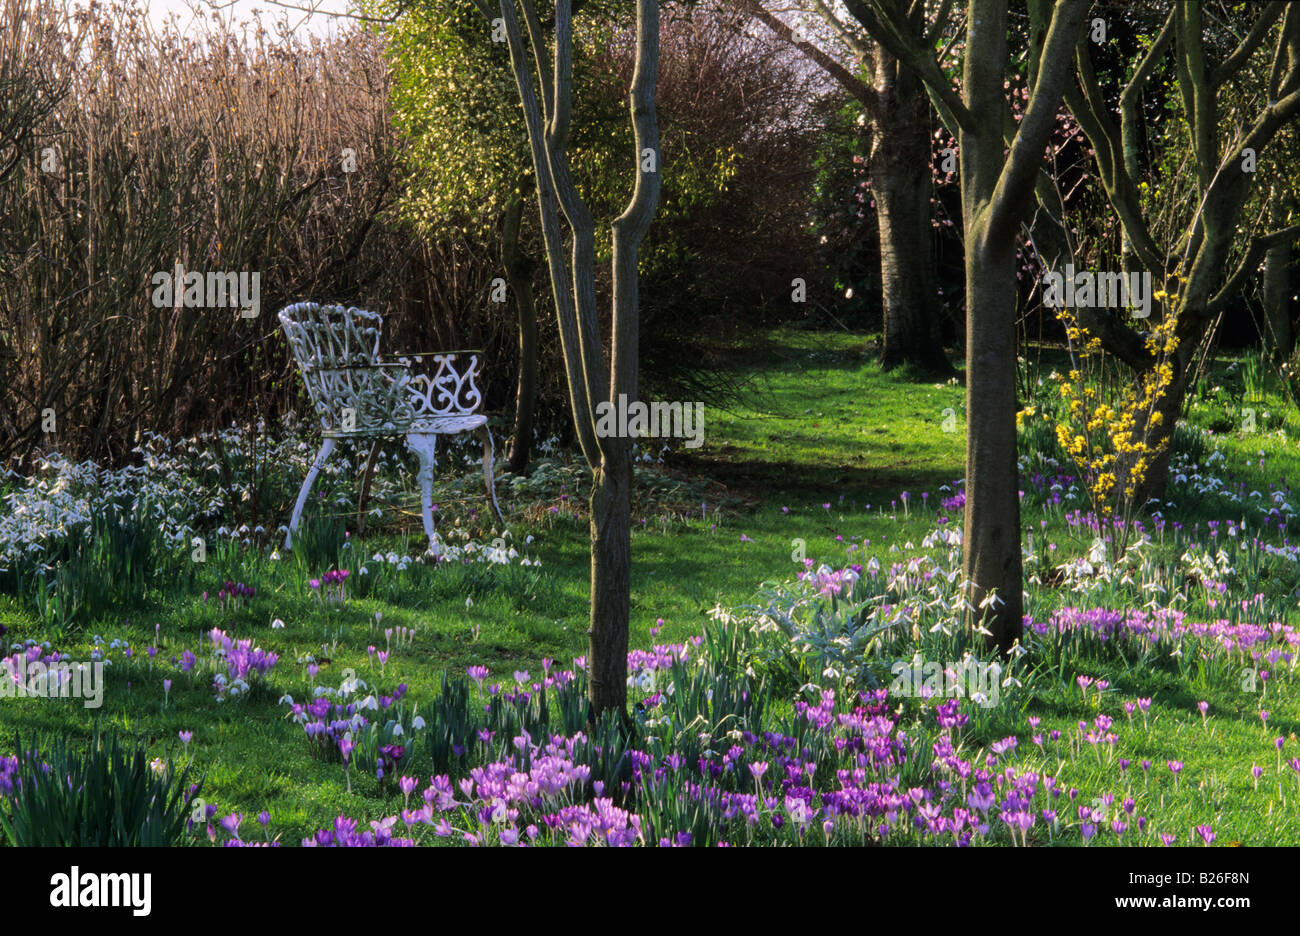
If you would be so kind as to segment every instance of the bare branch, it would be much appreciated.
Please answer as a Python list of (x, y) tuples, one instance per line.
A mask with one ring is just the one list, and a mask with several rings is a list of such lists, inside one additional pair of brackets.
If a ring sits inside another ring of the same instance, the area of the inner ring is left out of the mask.
[(1061, 0), (1054, 8), (1043, 49), (1040, 66), (1029, 103), (992, 194), (989, 227), (991, 237), (1014, 231), (1033, 196), (1033, 184), (1043, 160), (1043, 150), (1054, 127), (1063, 92), (1072, 71), (1070, 51), (1080, 33), (1089, 0)]
[(828, 23), (839, 38), (860, 61), (866, 63), (871, 57), (871, 50), (864, 42), (847, 27), (831, 9), (824, 0), (814, 0), (814, 4), (824, 21)]
[(764, 23), (773, 33), (802, 52), (836, 80), (846, 90), (863, 105), (872, 119), (879, 119), (881, 112), (879, 98), (874, 87), (852, 73), (832, 57), (809, 41), (797, 41), (792, 28), (767, 10), (759, 0), (738, 0), (738, 4), (745, 12)]
[(599, 464), (600, 452), (593, 416), (595, 393), (590, 374), (584, 366), (584, 346), (568, 272), (563, 265), (564, 243), (559, 221), (556, 188), (546, 144), (546, 132), (533, 83), (533, 70), (524, 47), (514, 0), (500, 0), (514, 74), (519, 92), (529, 139), (537, 184), (537, 193), (551, 281), (575, 427), (584, 456), (590, 466)]
[(521, 0), (530, 44), (533, 51), (533, 58), (536, 63), (539, 83), (542, 93), (543, 113), (548, 129), (548, 136), (554, 134), (556, 103), (556, 92), (552, 84), (552, 75), (545, 49), (544, 35), (534, 4), (529, 0)]
[(903, 64), (911, 68), (921, 78), (936, 101), (936, 108), (941, 114), (945, 112), (954, 124), (968, 132), (976, 132), (981, 128), (941, 70), (931, 50), (919, 47), (902, 26), (889, 15), (889, 8), (878, 9), (877, 4), (869, 4), (863, 0), (843, 0), (844, 6), (870, 36)]
[(1209, 80), (1211, 88), (1216, 89), (1220, 87), (1243, 67), (1261, 44), (1274, 23), (1281, 16), (1285, 4), (1275, 0), (1265, 7), (1247, 35), (1230, 56), (1216, 68), (1212, 69)]
[(659, 135), (655, 102), (659, 39), (658, 0), (637, 0), (637, 50), (630, 94), (630, 105), (635, 141), (636, 180), (633, 195), (624, 212), (612, 223), (613, 271), (612, 363), (610, 378), (610, 400), (615, 403), (620, 393), (635, 399), (638, 382), (639, 334), (637, 251), (649, 227), (659, 199), (662, 166), (657, 164), (647, 169), (644, 163), (647, 156), (659, 160)]
[(1088, 42), (1081, 40), (1076, 47), (1078, 84), (1066, 88), (1065, 102), (1092, 145), (1103, 185), (1109, 200), (1118, 216), (1132, 248), (1143, 265), (1152, 272), (1164, 272), (1164, 253), (1153, 239), (1140, 211), (1136, 180), (1130, 177), (1125, 167), (1122, 136), (1104, 107), (1104, 99), (1091, 66)]
[(1154, 72), (1157, 65), (1167, 50), (1173, 38), (1175, 14), (1172, 9), (1160, 32), (1150, 48), (1140, 62), (1132, 77), (1121, 92), (1120, 101), (1121, 110), (1135, 106), (1137, 95), (1142, 91)]
[(1296, 224), (1255, 238), (1233, 274), (1222, 288), (1208, 304), (1207, 315), (1213, 317), (1225, 308), (1229, 300), (1241, 287), (1246, 277), (1257, 268), (1267, 250), (1274, 245), (1300, 239), (1300, 224)]

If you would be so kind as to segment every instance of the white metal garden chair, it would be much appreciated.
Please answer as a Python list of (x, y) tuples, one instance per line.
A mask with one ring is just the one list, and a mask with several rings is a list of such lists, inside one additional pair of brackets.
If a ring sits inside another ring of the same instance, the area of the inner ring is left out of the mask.
[[(474, 432), (483, 440), (483, 468), (489, 503), (498, 522), (503, 522), (495, 494), (493, 474), (493, 443), (485, 415), (480, 412), (483, 400), (474, 380), (479, 373), (478, 352), (462, 351), (407, 355), (388, 360), (380, 358), (381, 314), (357, 308), (304, 302), (285, 307), (278, 315), (314, 407), (323, 425), (323, 442), (297, 498), (284, 545), (289, 548), (314, 481), (340, 439), (372, 440), (359, 497), (359, 514), (363, 515), (378, 446), (383, 439), (405, 436), (406, 444), (419, 458), (418, 482), (421, 490), (423, 527), (433, 553), (440, 552), (433, 522), (432, 488), (437, 436)], [(433, 375), (412, 371), (412, 364), (420, 365), (427, 356), (437, 365)]]

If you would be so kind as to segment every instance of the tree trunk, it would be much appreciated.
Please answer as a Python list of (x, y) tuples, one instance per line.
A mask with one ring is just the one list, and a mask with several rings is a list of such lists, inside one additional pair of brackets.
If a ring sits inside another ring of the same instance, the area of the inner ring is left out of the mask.
[(536, 307), (532, 287), (532, 277), (536, 262), (518, 247), (524, 199), (522, 193), (512, 197), (506, 211), (502, 244), (503, 263), (508, 283), (515, 302), (519, 327), (519, 352), (513, 440), (506, 467), (510, 473), (523, 474), (530, 459), (535, 407), (538, 360)]
[[(1290, 270), (1292, 259), (1291, 245), (1287, 242), (1279, 242), (1268, 249), (1265, 255), (1265, 266), (1262, 285), (1265, 326), (1264, 346), (1271, 349), (1274, 359), (1279, 363), (1289, 362), (1294, 346), (1290, 309)], [(1286, 213), (1282, 198), (1275, 188), (1271, 194), (1272, 227), (1281, 228), (1286, 223)]]
[[(1173, 434), (1181, 416), (1185, 394), (1193, 378), (1199, 351), (1207, 341), (1214, 342), (1216, 324), (1208, 312), (1211, 285), (1226, 263), (1231, 236), (1214, 216), (1206, 211), (1206, 235), (1202, 252), (1188, 276), (1184, 294), (1176, 311), (1177, 321), (1175, 332), (1178, 342), (1167, 363), (1172, 371), (1172, 380), (1152, 408), (1161, 415), (1155, 425), (1140, 416), (1138, 431), (1143, 435), (1150, 465), (1141, 482), (1135, 486), (1133, 505), (1140, 509), (1152, 499), (1163, 501), (1168, 483)], [(1135, 376), (1139, 381), (1161, 362), (1157, 358)]]
[[(1173, 433), (1181, 416), (1183, 402), (1194, 365), (1194, 346), (1184, 347), (1181, 343), (1169, 362), (1172, 368), (1172, 380), (1152, 409), (1162, 417), (1155, 426), (1148, 424), (1143, 433), (1148, 450), (1155, 453), (1148, 458), (1149, 466), (1141, 482), (1134, 487), (1133, 507), (1141, 509), (1153, 499), (1164, 501), (1169, 477), (1169, 465), (1172, 455)], [(1140, 372), (1137, 379), (1141, 380), (1144, 374)]]
[(919, 77), (899, 65), (897, 60), (882, 49), (877, 50), (876, 85), (881, 109), (876, 124), (870, 166), (879, 227), (884, 340), (881, 363), (886, 370), (910, 363), (929, 371), (946, 374), (954, 370), (943, 352), (933, 254), (930, 204), (931, 186), (930, 104)]
[(1022, 565), (1016, 430), (1016, 319), (1018, 299), (1015, 271), (1016, 238), (1033, 199), (1044, 146), (1054, 124), (1064, 85), (1072, 73), (1068, 52), (1081, 31), (1086, 2), (1065, 0), (1049, 9), (1044, 3), (1031, 3), (1033, 93), (1011, 148), (1004, 148), (1000, 122), (1005, 111), (1002, 67), (1007, 55), (1007, 4), (998, 0), (970, 0), (962, 98), (969, 113), (959, 136), (967, 311), (967, 432), (963, 559), (968, 625), (982, 624), (988, 631), (987, 641), (1006, 653), (1023, 633)]
[[(622, 214), (612, 222), (612, 302), (610, 363), (605, 368), (595, 280), (594, 220), (571, 177), (566, 150), (571, 114), (572, 93), (571, 0), (557, 0), (555, 6), (553, 71), (546, 63), (542, 23), (531, 0), (518, 0), (529, 30), (532, 62), (525, 52), (514, 0), (501, 0), (501, 9), (537, 177), (539, 209), (574, 417), (574, 427), (594, 478), (591, 499), (591, 611), (589, 625), (589, 696), (592, 719), (611, 709), (626, 719), (627, 648), (630, 607), (630, 491), (633, 478), (630, 439), (598, 436), (593, 416), (600, 401), (616, 405), (620, 397), (636, 400), (639, 338), (637, 252), (652, 220), (659, 197), (661, 159), (655, 103), (659, 44), (658, 0), (636, 0), (636, 58), (628, 102), (634, 134), (634, 163), (638, 168), (633, 194)], [(572, 255), (567, 270), (557, 202), (572, 232)], [(533, 83), (534, 67), (539, 75), (545, 125)], [(475, 0), (484, 16), (491, 21), (494, 13), (485, 0)]]
[[(963, 574), (970, 587), (967, 597), (977, 607), (974, 615), (993, 635), (988, 639), (1004, 652), (1021, 636), (1023, 623), (1022, 576), (1015, 414), (1017, 410), (1015, 357), (1017, 292), (1014, 271), (1014, 242), (994, 245), (968, 232), (966, 259), (967, 334), (967, 435)], [(979, 606), (991, 590), (996, 590), (995, 606), (982, 611)]]
[(589, 696), (593, 715), (609, 710), (626, 712), (628, 629), (630, 614), (630, 491), (632, 478), (630, 452), (605, 459), (595, 473), (590, 501), (591, 573), (591, 613), (589, 627)]

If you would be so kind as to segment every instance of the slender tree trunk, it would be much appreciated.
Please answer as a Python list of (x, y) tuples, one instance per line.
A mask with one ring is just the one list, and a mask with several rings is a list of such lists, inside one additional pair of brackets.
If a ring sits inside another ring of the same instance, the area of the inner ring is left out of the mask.
[[(594, 414), (600, 402), (616, 405), (621, 397), (636, 400), (639, 344), (637, 253), (658, 205), (661, 161), (655, 104), (659, 43), (658, 0), (636, 0), (636, 58), (628, 102), (634, 134), (634, 163), (638, 168), (633, 194), (622, 214), (612, 222), (612, 337), (608, 369), (604, 362), (595, 281), (595, 222), (571, 177), (567, 156), (572, 91), (571, 0), (556, 0), (552, 66), (547, 66), (542, 23), (531, 0), (517, 0), (528, 29), (532, 61), (524, 49), (515, 0), (499, 0), (537, 176), (539, 207), (576, 432), (593, 476), (591, 500), (591, 612), (589, 622), (589, 693), (592, 720), (611, 710), (626, 718), (627, 645), (630, 610), (630, 511), (632, 475), (631, 439), (597, 435)], [(572, 233), (572, 256), (567, 266), (557, 207), (562, 209)], [(484, 0), (475, 0), (489, 21), (494, 13)], [(533, 84), (534, 68), (540, 78), (541, 108)]]
[(967, 432), (964, 528), (964, 574), (971, 586), (968, 599), (978, 607), (995, 590), (994, 605), (975, 615), (993, 635), (990, 640), (1005, 652), (1023, 632), (1022, 572), (1015, 414), (1017, 410), (1015, 357), (1017, 292), (1014, 271), (1014, 244), (989, 244), (980, 237), (972, 248), (969, 233), (966, 260), (967, 333)]
[(1042, 157), (1071, 67), (1068, 51), (1081, 31), (1086, 2), (1065, 0), (1049, 9), (1044, 3), (1031, 3), (1033, 92), (1012, 146), (1004, 148), (1000, 124), (1006, 110), (1002, 71), (1007, 55), (1007, 3), (1003, 0), (969, 0), (967, 49), (963, 65), (963, 101), (968, 111), (959, 136), (967, 305), (967, 436), (963, 558), (968, 624), (986, 627), (989, 641), (1005, 653), (1023, 634), (1022, 566), (1016, 431), (1016, 318), (1018, 299), (1015, 272), (1015, 249), (1019, 226), (1028, 218)]
[(1146, 424), (1143, 433), (1148, 450), (1155, 453), (1148, 458), (1149, 465), (1141, 482), (1136, 485), (1133, 503), (1139, 509), (1153, 499), (1164, 500), (1169, 478), (1169, 466), (1172, 455), (1173, 432), (1181, 416), (1183, 403), (1194, 365), (1194, 348), (1179, 345), (1169, 363), (1174, 374), (1163, 395), (1155, 404), (1152, 411), (1161, 415), (1156, 425)]
[[(645, 154), (661, 157), (654, 97), (658, 75), (659, 12), (657, 0), (637, 0), (637, 55), (628, 100), (637, 157), (641, 164), (632, 196), (622, 214), (612, 222), (612, 306), (609, 399), (614, 404), (624, 393), (630, 401), (637, 399), (639, 375), (639, 280), (638, 253), (657, 206), (661, 182), (658, 168), (646, 170)], [(601, 438), (601, 462), (595, 473), (592, 496), (592, 602), (589, 634), (591, 665), (590, 698), (594, 715), (611, 709), (626, 718), (627, 645), (630, 620), (630, 496), (632, 484), (631, 438)]]
[(515, 300), (519, 329), (518, 374), (512, 447), (505, 467), (512, 473), (523, 474), (530, 459), (535, 407), (538, 360), (536, 307), (532, 286), (532, 277), (536, 262), (518, 247), (524, 200), (520, 193), (511, 199), (506, 211), (502, 244), (503, 263), (510, 290)]
[(591, 613), (589, 625), (589, 695), (594, 713), (609, 710), (626, 712), (628, 629), (630, 615), (630, 497), (632, 478), (630, 452), (605, 459), (595, 473), (590, 501), (591, 573)]
[[(1294, 348), (1294, 340), (1290, 310), (1290, 279), (1292, 259), (1291, 243), (1279, 242), (1268, 249), (1265, 255), (1265, 266), (1262, 285), (1265, 326), (1264, 346), (1271, 349), (1274, 359), (1280, 363), (1288, 361)], [(1273, 224), (1274, 229), (1284, 226), (1286, 219), (1286, 211), (1276, 187), (1270, 195)]]
[(880, 48), (876, 56), (876, 86), (881, 110), (876, 122), (870, 169), (879, 227), (884, 339), (881, 364), (887, 370), (909, 363), (936, 373), (951, 373), (953, 369), (943, 351), (938, 308), (931, 226), (931, 186), (930, 105), (922, 83), (911, 71), (900, 67), (896, 59)]

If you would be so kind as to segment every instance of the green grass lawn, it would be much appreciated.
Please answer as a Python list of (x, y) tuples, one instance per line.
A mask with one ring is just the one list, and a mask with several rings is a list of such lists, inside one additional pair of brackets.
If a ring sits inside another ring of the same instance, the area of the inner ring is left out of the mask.
[[(589, 563), (586, 521), (568, 502), (506, 495), (504, 504), (515, 542), (539, 565), (393, 570), (366, 557), (376, 552), (405, 552), (412, 539), (389, 528), (344, 551), (341, 565), (353, 569), (353, 596), (340, 608), (318, 603), (305, 579), (324, 569), (301, 569), (291, 555), (270, 559), (272, 548), (219, 550), (137, 606), (63, 632), (45, 628), (31, 605), (0, 597), (0, 623), (9, 628), (5, 641), (32, 638), (87, 660), (96, 639), (129, 641), (133, 656), (109, 648), (112, 665), (103, 707), (91, 713), (77, 701), (6, 700), (0, 727), (0, 751), (50, 732), (86, 740), (97, 726), (144, 736), (158, 755), (192, 759), (206, 779), (202, 797), (226, 812), (271, 812), (271, 830), (292, 844), (342, 813), (365, 820), (393, 814), (402, 805), (399, 792), (381, 796), (373, 778), (353, 776), (309, 756), (302, 729), (286, 717), (285, 693), (303, 702), (314, 684), (338, 684), (347, 669), (384, 692), (406, 683), (408, 704), (428, 703), (445, 673), (485, 664), (504, 682), (517, 670), (540, 673), (544, 657), (567, 664), (586, 650)], [(663, 490), (641, 500), (634, 516), (631, 647), (680, 642), (700, 633), (710, 608), (750, 603), (760, 583), (789, 579), (802, 569), (801, 555), (836, 567), (874, 557), (886, 565), (917, 552), (963, 473), (964, 391), (960, 385), (880, 372), (867, 335), (787, 329), (773, 336), (768, 350), (736, 367), (744, 390), (730, 409), (707, 411), (704, 446), (647, 475), (664, 480)], [(1062, 789), (1078, 789), (1079, 800), (1061, 799), (1061, 814), (1106, 793), (1135, 799), (1134, 815), (1156, 816), (1140, 840), (1151, 841), (1158, 826), (1190, 844), (1194, 825), (1211, 822), (1220, 842), (1300, 844), (1300, 789), (1295, 772), (1280, 763), (1272, 739), (1286, 736), (1286, 757), (1295, 757), (1300, 704), (1289, 677), (1272, 680), (1266, 701), (1243, 687), (1245, 665), (1127, 658), (1104, 647), (1060, 661), (969, 731), (972, 746), (1018, 734), (1017, 763), (1057, 776)], [(1191, 410), (1191, 423), (1216, 427), (1228, 474), (1254, 488), (1300, 476), (1300, 419), (1275, 390), (1267, 392), (1252, 431), (1239, 430), (1232, 408), (1241, 368), (1224, 359)], [(216, 702), (208, 676), (179, 672), (172, 659), (203, 644), (214, 626), (281, 655), (266, 684), (244, 699)], [(1065, 557), (1086, 553), (1089, 536), (1066, 525), (1063, 508), (1031, 503), (1024, 510), (1024, 525)], [(1268, 565), (1270, 601), (1292, 622), (1298, 581), (1293, 565)], [(1232, 516), (1233, 508), (1189, 492), (1181, 518), (1186, 527)], [(1111, 718), (1120, 739), (1114, 751), (1068, 740), (1100, 714)], [(258, 587), (250, 602), (222, 609), (213, 596), (226, 578)], [(1031, 587), (1030, 610), (1042, 611), (1064, 602), (1049, 585)], [(1074, 678), (1081, 674), (1110, 680), (1109, 691), (1082, 693)], [(1149, 718), (1125, 715), (1123, 703), (1153, 696)], [(1169, 562), (1186, 546), (1170, 533), (1155, 553)], [(408, 644), (384, 635), (389, 628), (414, 628)], [(1198, 598), (1188, 615), (1201, 620), (1210, 610)], [(314, 683), (306, 674), (307, 655), (321, 668)], [(1249, 771), (1255, 763), (1265, 769), (1257, 790)], [(1205, 726), (1195, 706), (1204, 699), (1211, 707)], [(1168, 760), (1185, 764), (1175, 787)], [(183, 749), (177, 732), (194, 731), (193, 742)], [(370, 648), (392, 652), (381, 666)], [(364, 562), (371, 571), (363, 584), (356, 569)], [(429, 773), (419, 752), (413, 772)], [(1040, 824), (1034, 841), (1050, 841)]]

